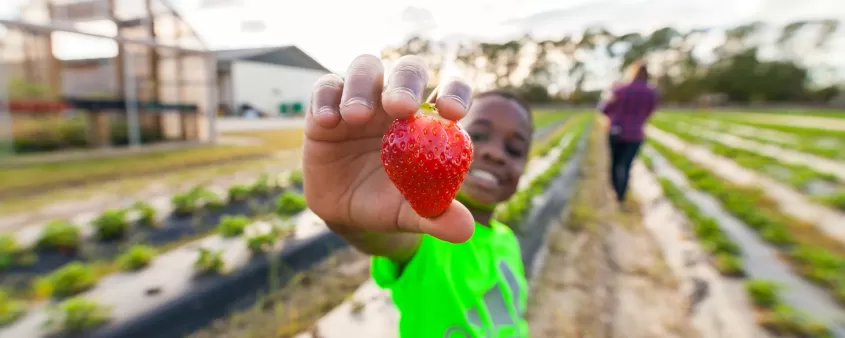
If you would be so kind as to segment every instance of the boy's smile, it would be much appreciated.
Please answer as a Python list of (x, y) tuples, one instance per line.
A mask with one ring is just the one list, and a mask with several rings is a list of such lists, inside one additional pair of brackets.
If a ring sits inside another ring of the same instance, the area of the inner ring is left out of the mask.
[(460, 191), (467, 197), (480, 204), (491, 205), (507, 200), (515, 192), (526, 162), (533, 130), (529, 112), (515, 100), (498, 95), (488, 95), (476, 99), (466, 118), (461, 121), (472, 139), (475, 156), (469, 172)]

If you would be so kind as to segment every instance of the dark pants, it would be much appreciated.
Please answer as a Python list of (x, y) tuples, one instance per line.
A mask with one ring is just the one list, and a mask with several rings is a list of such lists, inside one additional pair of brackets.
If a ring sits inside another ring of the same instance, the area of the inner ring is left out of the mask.
[(619, 202), (624, 201), (625, 195), (627, 190), (631, 167), (641, 145), (642, 141), (631, 141), (617, 140), (612, 134), (609, 138), (609, 143), (611, 156), (610, 175), (611, 182)]

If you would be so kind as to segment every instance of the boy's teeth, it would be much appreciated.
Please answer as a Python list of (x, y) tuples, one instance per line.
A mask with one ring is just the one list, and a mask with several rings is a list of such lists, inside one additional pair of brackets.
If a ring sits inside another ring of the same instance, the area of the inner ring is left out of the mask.
[(478, 178), (479, 178), (495, 182), (498, 182), (497, 178), (492, 174), (488, 172), (480, 170), (473, 170), (469, 172), (471, 173), (470, 174)]

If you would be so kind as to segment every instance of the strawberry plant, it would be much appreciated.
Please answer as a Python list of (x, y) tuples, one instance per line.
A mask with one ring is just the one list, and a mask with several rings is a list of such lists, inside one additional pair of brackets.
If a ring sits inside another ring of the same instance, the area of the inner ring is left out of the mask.
[(276, 210), (277, 214), (284, 216), (292, 215), (302, 211), (306, 209), (307, 207), (306, 201), (303, 195), (290, 191), (285, 191), (278, 199), (276, 205)]
[(126, 271), (136, 271), (147, 267), (157, 255), (157, 250), (154, 248), (146, 245), (136, 244), (131, 247), (124, 253), (117, 258), (117, 263), (120, 269)]
[(20, 251), (20, 248), (17, 241), (13, 235), (3, 233), (5, 234), (0, 234), (0, 271), (4, 270), (15, 263), (16, 258)]
[(289, 173), (288, 178), (289, 183), (293, 186), (300, 187), (303, 185), (303, 174), (301, 170), (297, 169), (292, 171)]
[(253, 254), (256, 254), (269, 251), (282, 235), (283, 234), (281, 230), (277, 228), (273, 228), (273, 229), (267, 232), (263, 233), (259, 233), (250, 235), (246, 239), (247, 246)]
[(11, 298), (11, 297), (5, 290), (0, 290), (0, 327), (10, 324), (16, 320), (24, 313), (25, 309), (25, 304), (21, 301), (16, 300)]
[(106, 322), (109, 317), (109, 309), (91, 300), (79, 297), (73, 297), (49, 308), (48, 318), (44, 325), (45, 327), (55, 329), (62, 330), (66, 332), (79, 332), (94, 328)]
[(101, 240), (112, 240), (122, 238), (127, 232), (129, 225), (127, 218), (127, 211), (120, 209), (115, 209), (111, 210), (107, 210), (92, 222), (92, 223), (96, 230), (97, 237)]
[(175, 211), (180, 214), (187, 214), (192, 213), (198, 209), (206, 206), (214, 208), (224, 205), (223, 200), (218, 195), (202, 186), (196, 186), (187, 192), (174, 195), (171, 199), (171, 203), (173, 204)]
[(468, 134), (457, 122), (440, 118), (432, 104), (422, 104), (417, 113), (407, 118), (394, 120), (382, 138), (381, 158), (386, 174), (417, 213), (424, 217), (433, 218), (443, 213), (455, 197), (468, 172), (473, 159), (473, 149), (471, 140)]
[(217, 274), (221, 273), (224, 267), (225, 263), (222, 257), (223, 250), (214, 251), (206, 248), (200, 248), (198, 257), (193, 266), (202, 274)]
[(247, 185), (232, 185), (228, 190), (228, 201), (244, 201), (248, 199), (251, 193), (251, 186)]
[(750, 280), (745, 283), (745, 288), (753, 304), (761, 310), (760, 324), (779, 336), (816, 337), (832, 337), (830, 330), (823, 324), (815, 321), (800, 313), (782, 301), (779, 296), (780, 286), (772, 282), (763, 280)]
[(223, 207), (225, 203), (224, 199), (217, 194), (210, 190), (203, 188), (199, 189), (197, 193), (199, 196), (200, 203), (204, 206), (209, 208), (216, 209)]
[(45, 225), (37, 242), (37, 247), (44, 249), (51, 249), (70, 252), (74, 251), (77, 249), (81, 239), (79, 229), (74, 225), (68, 222), (60, 220), (56, 220)]
[(259, 196), (263, 196), (267, 195), (274, 189), (274, 185), (271, 181), (269, 175), (263, 172), (259, 177), (250, 187), (250, 191), (252, 195)]
[(221, 236), (226, 237), (233, 237), (241, 235), (245, 229), (252, 221), (250, 218), (242, 215), (223, 215), (217, 227), (218, 232)]
[(745, 288), (755, 306), (763, 308), (773, 308), (778, 302), (777, 294), (780, 289), (780, 286), (770, 281), (760, 280), (751, 280), (745, 283)]
[(157, 225), (156, 216), (156, 209), (151, 205), (143, 201), (137, 201), (132, 207), (139, 215), (138, 221), (141, 225), (149, 227), (154, 227)]
[(201, 201), (199, 196), (191, 191), (188, 192), (176, 194), (170, 198), (173, 205), (175, 212), (181, 214), (186, 214), (191, 213), (195, 211), (201, 206), (200, 203)]
[(38, 294), (44, 296), (65, 297), (74, 295), (86, 290), (95, 285), (97, 281), (97, 277), (91, 267), (81, 262), (76, 261), (67, 264), (56, 270), (50, 274), (37, 280), (35, 287)]

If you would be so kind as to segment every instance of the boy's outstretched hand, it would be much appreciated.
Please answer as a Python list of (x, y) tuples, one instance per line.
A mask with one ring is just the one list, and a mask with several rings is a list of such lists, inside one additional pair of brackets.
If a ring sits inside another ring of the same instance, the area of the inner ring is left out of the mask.
[[(334, 231), (342, 235), (355, 235), (371, 233), (398, 233), (405, 232), (426, 233), (443, 240), (459, 243), (470, 239), (474, 229), (473, 217), (465, 206), (456, 201), (437, 219), (422, 218), (415, 212), (386, 175), (380, 158), (381, 138), (394, 119), (407, 117), (415, 113), (422, 101), (428, 78), (428, 67), (420, 57), (405, 56), (398, 60), (385, 85), (382, 61), (371, 55), (361, 55), (350, 63), (345, 80), (334, 74), (324, 75), (315, 85), (306, 119), (303, 161), (304, 189), (309, 208), (325, 221)], [(454, 79), (440, 85), (435, 104), (441, 116), (453, 120), (459, 120), (465, 115), (471, 100), (472, 90), (465, 82)]]

